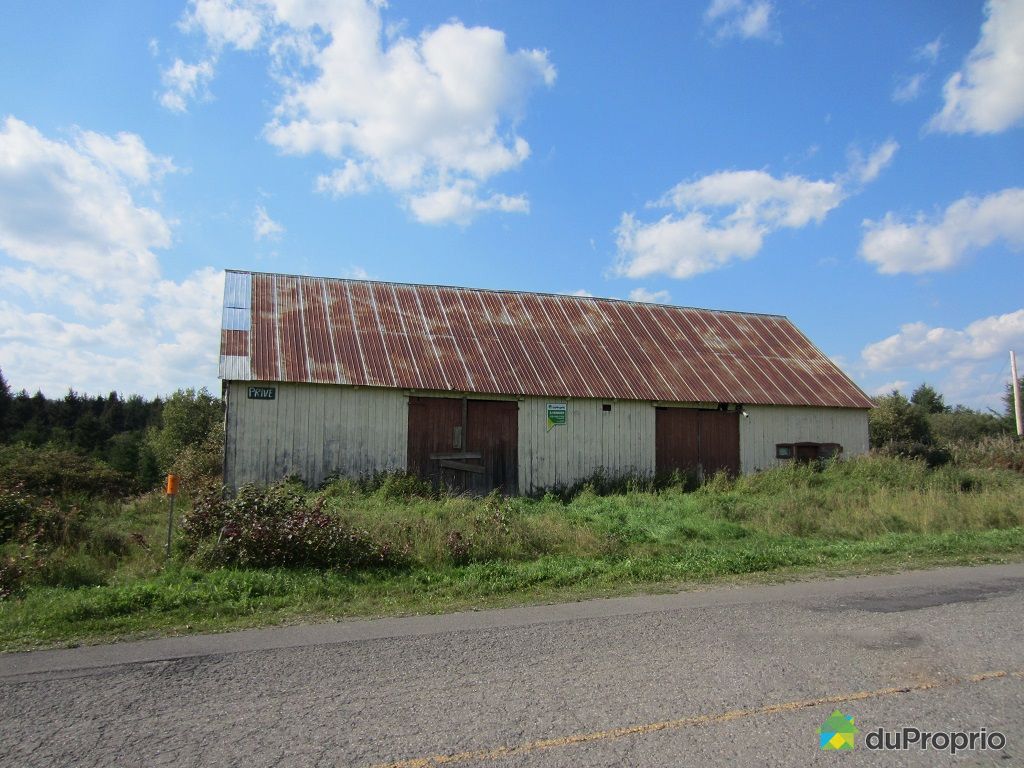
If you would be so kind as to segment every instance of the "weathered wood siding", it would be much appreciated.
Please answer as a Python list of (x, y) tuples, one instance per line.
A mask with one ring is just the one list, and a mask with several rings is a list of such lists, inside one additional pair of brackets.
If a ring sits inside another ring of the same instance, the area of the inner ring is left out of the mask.
[[(592, 475), (599, 470), (611, 476), (630, 474), (652, 475), (655, 467), (655, 409), (650, 402), (634, 402), (527, 397), (519, 403), (518, 424), (519, 456), (519, 488), (521, 493), (529, 493), (543, 488), (570, 485)], [(547, 428), (547, 403), (565, 403), (567, 407), (566, 424)], [(610, 402), (612, 410), (603, 412), (602, 405)]]
[[(406, 465), (408, 408), (406, 394), (396, 390), (272, 382), (228, 382), (225, 457), (225, 484), (232, 488), (251, 482), (271, 483), (294, 473), (313, 486), (334, 473), (353, 477), (377, 471), (405, 470)], [(251, 386), (276, 386), (276, 400), (248, 400), (247, 389)]]
[(740, 452), (742, 473), (747, 473), (776, 466), (787, 461), (776, 458), (776, 444), (802, 442), (837, 443), (843, 446), (843, 458), (867, 453), (869, 447), (867, 411), (863, 409), (767, 406), (748, 406), (744, 408), (750, 417), (740, 419)]

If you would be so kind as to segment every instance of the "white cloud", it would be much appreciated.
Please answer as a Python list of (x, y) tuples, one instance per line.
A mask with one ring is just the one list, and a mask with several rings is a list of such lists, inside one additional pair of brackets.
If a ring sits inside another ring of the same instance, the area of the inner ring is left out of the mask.
[(929, 72), (934, 66), (938, 59), (943, 46), (942, 35), (915, 49), (913, 53), (913, 59), (924, 64), (926, 71), (901, 76), (897, 80), (890, 98), (897, 103), (907, 103), (918, 98), (925, 83), (929, 78)]
[(633, 214), (624, 214), (616, 231), (619, 257), (617, 272), (636, 279), (656, 273), (666, 273), (678, 278), (685, 278), (723, 267), (733, 260), (751, 258), (759, 252), (767, 234), (781, 228), (800, 228), (812, 221), (819, 221), (842, 201), (842, 190), (837, 182), (814, 181), (794, 176), (776, 178), (762, 171), (734, 171), (711, 174), (696, 181), (677, 185), (656, 206), (675, 208), (678, 213), (669, 213), (656, 222), (640, 223)]
[(971, 323), (961, 330), (942, 327), (932, 327), (922, 322), (904, 324), (898, 333), (867, 346), (862, 351), (862, 357), (869, 370), (882, 370), (904, 367), (928, 371), (936, 370), (952, 364), (993, 360), (1003, 355), (1011, 348), (1024, 346), (1024, 309), (1006, 314), (984, 318)]
[(927, 77), (924, 73), (917, 73), (900, 79), (894, 88), (891, 96), (892, 100), (898, 103), (906, 103), (914, 100), (920, 95), (921, 89)]
[(122, 132), (113, 137), (89, 131), (80, 131), (76, 143), (79, 149), (84, 151), (105, 167), (136, 183), (144, 185), (160, 181), (166, 174), (177, 170), (170, 158), (156, 156), (147, 149), (141, 137), (135, 134)]
[(335, 169), (329, 174), (320, 175), (317, 180), (316, 187), (318, 192), (329, 193), (336, 197), (365, 193), (371, 189), (373, 183), (371, 171), (365, 166), (351, 159), (347, 159), (341, 167)]
[(944, 105), (928, 124), (932, 130), (955, 133), (991, 134), (1009, 129), (1024, 120), (1024, 0), (989, 0), (985, 9), (986, 18), (981, 28), (980, 39), (959, 70), (948, 79), (943, 89)]
[(469, 223), (478, 211), (496, 211), (527, 213), (529, 209), (529, 203), (525, 196), (512, 197), (501, 194), (495, 194), (487, 198), (481, 198), (477, 196), (476, 184), (469, 180), (460, 180), (450, 186), (437, 189), (409, 198), (409, 205), (416, 219), (422, 223), (437, 224), (453, 222), (464, 225)]
[(938, 35), (940, 36), (916, 49), (914, 53), (915, 58), (928, 64), (933, 64), (937, 61), (943, 47), (942, 35)]
[(0, 129), (0, 359), (11, 384), (58, 395), (69, 387), (96, 392), (115, 390), (154, 394), (188, 384), (209, 384), (215, 379), (222, 273), (208, 268), (194, 273), (181, 283), (162, 278), (155, 250), (170, 247), (172, 222), (136, 198), (155, 191), (150, 186), (175, 167), (170, 159), (152, 154), (138, 136), (123, 133), (112, 137), (79, 130), (71, 143), (47, 138), (33, 127), (9, 116)]
[(891, 274), (904, 272), (918, 273), (948, 269), (961, 263), (969, 254), (1002, 240), (1010, 249), (1018, 250), (1024, 246), (1024, 188), (1009, 188), (982, 198), (967, 196), (948, 206), (941, 218), (929, 220), (923, 213), (918, 213), (913, 223), (906, 223), (890, 212), (880, 221), (864, 220), (865, 233), (860, 248), (861, 257), (877, 266), (880, 273)]
[(704, 15), (705, 23), (713, 28), (716, 39), (735, 37), (746, 39), (760, 39), (776, 42), (780, 41), (781, 37), (775, 25), (776, 10), (771, 0), (712, 0)]
[(639, 302), (668, 304), (671, 300), (671, 296), (667, 290), (652, 291), (643, 287), (639, 287), (632, 290), (629, 295), (630, 300)]
[(182, 23), (182, 27), (188, 32), (200, 28), (215, 49), (230, 45), (240, 50), (251, 50), (259, 43), (263, 29), (263, 21), (262, 16), (265, 12), (260, 3), (235, 2), (234, 0), (191, 0), (190, 7)]
[(206, 93), (206, 84), (212, 79), (214, 72), (214, 59), (202, 60), (196, 64), (187, 64), (179, 58), (175, 60), (173, 64), (162, 72), (162, 82), (166, 89), (160, 96), (160, 103), (167, 109), (177, 112), (187, 112), (188, 101)]
[(565, 295), (581, 297), (592, 297), (595, 295), (589, 291), (585, 289), (577, 289), (573, 291), (561, 292)]
[(884, 383), (871, 389), (870, 394), (875, 396), (888, 395), (895, 390), (905, 392), (910, 385), (910, 381), (899, 379)]
[(894, 140), (890, 138), (865, 157), (859, 150), (851, 151), (849, 167), (843, 181), (855, 181), (861, 184), (866, 184), (875, 180), (885, 168), (889, 166), (899, 148), (899, 144)]
[[(357, 0), (329, 3), (300, 3), (283, 0), (194, 0), (182, 27), (204, 33), (215, 57), (226, 44), (242, 50), (265, 48), (272, 59), (271, 72), (283, 91), (264, 132), (266, 139), (285, 154), (325, 156), (338, 165), (317, 178), (316, 189), (337, 196), (364, 193), (379, 185), (391, 190), (420, 221), (431, 223), (454, 222), (465, 224), (481, 211), (527, 212), (525, 196), (500, 194), (483, 187), (494, 176), (519, 167), (530, 155), (529, 143), (515, 131), (529, 93), (537, 87), (553, 85), (556, 73), (545, 51), (533, 49), (508, 50), (503, 32), (485, 27), (467, 27), (455, 19), (413, 37), (403, 36), (401, 25), (391, 26), (385, 36), (380, 3)], [(212, 69), (195, 72), (179, 61), (169, 74), (165, 105), (180, 111), (212, 74)]]
[(350, 265), (348, 268), (341, 271), (340, 276), (343, 278), (358, 280), (369, 280), (374, 279), (373, 277), (366, 269), (359, 265)]
[(874, 392), (881, 393), (893, 387), (905, 390), (907, 383), (901, 379), (913, 380), (917, 373), (924, 372), (949, 403), (962, 403), (974, 407), (1003, 409), (1000, 399), (1009, 376), (1000, 374), (1006, 371), (1004, 360), (1008, 349), (1024, 347), (1024, 308), (1010, 313), (982, 318), (961, 329), (930, 326), (921, 322), (904, 324), (898, 333), (863, 348), (861, 355), (866, 367), (872, 371), (899, 370), (900, 380), (879, 386)]
[(849, 168), (829, 181), (790, 175), (779, 178), (764, 171), (722, 171), (676, 185), (659, 200), (648, 204), (650, 208), (673, 209), (657, 221), (641, 222), (633, 213), (624, 213), (616, 230), (618, 254), (615, 273), (638, 279), (658, 272), (678, 278), (687, 278), (724, 267), (733, 261), (752, 258), (759, 252), (767, 235), (784, 228), (797, 229), (820, 222), (859, 186), (874, 180), (892, 160), (899, 145), (890, 139), (865, 156), (858, 151), (851, 151)]
[(285, 228), (279, 223), (273, 220), (268, 214), (263, 205), (257, 205), (255, 211), (253, 226), (254, 239), (258, 241), (264, 238), (276, 238), (285, 232)]
[[(7, 117), (0, 132), (0, 248), (14, 258), (39, 268), (56, 269), (103, 288), (153, 278), (157, 273), (157, 261), (151, 249), (169, 247), (171, 240), (170, 223), (157, 211), (137, 204), (125, 183), (124, 174), (134, 181), (154, 176), (151, 168), (144, 170), (136, 163), (138, 156), (152, 157), (138, 139), (95, 137), (84, 141), (81, 150), (63, 142), (47, 139), (34, 128), (13, 117)], [(128, 146), (130, 151), (119, 156), (114, 150), (120, 146)], [(98, 156), (92, 153), (102, 146)]]

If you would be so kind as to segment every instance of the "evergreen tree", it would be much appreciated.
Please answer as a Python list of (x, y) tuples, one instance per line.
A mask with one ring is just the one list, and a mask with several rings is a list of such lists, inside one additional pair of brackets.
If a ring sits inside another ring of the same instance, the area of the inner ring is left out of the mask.
[(934, 388), (927, 384), (923, 383), (912, 393), (910, 400), (911, 403), (920, 408), (926, 413), (931, 414), (941, 413), (949, 411), (949, 407), (945, 404), (943, 396), (937, 392)]
[(4, 378), (2, 370), (0, 370), (0, 443), (7, 442), (10, 432), (11, 420), (13, 404), (13, 397), (6, 379)]

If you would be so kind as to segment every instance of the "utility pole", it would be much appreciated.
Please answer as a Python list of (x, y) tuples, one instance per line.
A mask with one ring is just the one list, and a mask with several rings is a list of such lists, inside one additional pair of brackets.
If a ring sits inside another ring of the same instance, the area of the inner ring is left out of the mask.
[(1020, 382), (1018, 375), (1015, 352), (1011, 349), (1010, 356), (1014, 409), (1016, 425), (1016, 431), (1018, 436), (1024, 435), (1024, 419), (1022, 419), (1022, 411)]

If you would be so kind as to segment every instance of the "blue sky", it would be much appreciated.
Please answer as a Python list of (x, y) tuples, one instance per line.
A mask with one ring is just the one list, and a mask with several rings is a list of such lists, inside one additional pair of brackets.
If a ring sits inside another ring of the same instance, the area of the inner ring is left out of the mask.
[(0, 365), (14, 389), (158, 394), (182, 386), (217, 386), (215, 378), (223, 268), (597, 295), (788, 315), (870, 394), (929, 381), (955, 402), (994, 407), (1008, 378), (1007, 349), (1024, 350), (1021, 258), (1024, 236), (1024, 1), (859, 3), (716, 0), (707, 3), (417, 2), (203, 0), (178, 4), (17, 2), (6, 5), (0, 40)]

